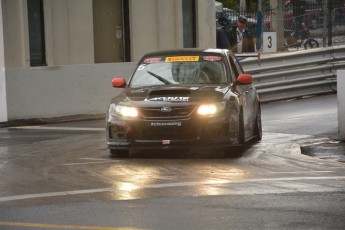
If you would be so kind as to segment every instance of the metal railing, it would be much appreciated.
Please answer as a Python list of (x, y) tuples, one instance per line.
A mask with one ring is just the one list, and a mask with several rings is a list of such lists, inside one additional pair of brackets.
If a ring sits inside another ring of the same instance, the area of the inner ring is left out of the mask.
[[(271, 1), (263, 1), (262, 10), (263, 18), (262, 27), (262, 31), (267, 32), (276, 32), (278, 28), (284, 28), (284, 41), (290, 36), (293, 31), (297, 38), (306, 36), (304, 28), (308, 28), (308, 36), (318, 41), (319, 44), (329, 44), (326, 46), (341, 45), (345, 45), (345, 4), (344, 0), (300, 0), (296, 1), (288, 0), (278, 0), (283, 10), (278, 12), (277, 7), (273, 8)], [(257, 22), (257, 15), (258, 11), (256, 7), (245, 10), (240, 10), (223, 8), (223, 12), (220, 14), (230, 19), (232, 25), (236, 25), (236, 22), (239, 15), (245, 15), (248, 19), (247, 26), (249, 30), (251, 30), (254, 37), (256, 37), (256, 31), (258, 27)]]
[(250, 58), (240, 61), (245, 71), (252, 74), (254, 78), (254, 83), (263, 102), (269, 102), (303, 97), (331, 93), (336, 93), (337, 87), (337, 82), (336, 75), (338, 69), (345, 69), (345, 46), (338, 46), (340, 47), (323, 48), (301, 51), (285, 54), (279, 54), (261, 57), (259, 66), (257, 58)]

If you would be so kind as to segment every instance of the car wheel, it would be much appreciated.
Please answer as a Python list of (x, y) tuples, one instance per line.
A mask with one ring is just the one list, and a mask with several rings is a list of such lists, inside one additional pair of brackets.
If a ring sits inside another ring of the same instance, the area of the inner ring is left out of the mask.
[(129, 155), (129, 151), (127, 150), (111, 149), (110, 148), (110, 153), (112, 157), (128, 157)]
[(310, 49), (314, 48), (318, 48), (319, 47), (319, 43), (314, 39), (308, 39), (304, 44), (304, 48), (306, 49), (310, 48)]

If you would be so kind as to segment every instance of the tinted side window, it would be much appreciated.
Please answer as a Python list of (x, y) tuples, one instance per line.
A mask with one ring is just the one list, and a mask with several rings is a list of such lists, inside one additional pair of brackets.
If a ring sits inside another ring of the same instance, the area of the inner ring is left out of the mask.
[(235, 75), (235, 79), (237, 79), (238, 75), (242, 74), (243, 72), (243, 70), (240, 64), (237, 59), (234, 54), (229, 53), (229, 57), (231, 68)]

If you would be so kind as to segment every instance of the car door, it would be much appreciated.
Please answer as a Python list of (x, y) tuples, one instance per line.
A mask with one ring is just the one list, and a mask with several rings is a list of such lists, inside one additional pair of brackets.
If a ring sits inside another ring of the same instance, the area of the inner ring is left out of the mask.
[[(255, 104), (255, 99), (256, 93), (253, 84), (248, 84), (246, 85), (238, 85), (237, 84), (236, 89), (239, 94), (241, 103), (242, 103), (243, 115), (244, 128), (245, 134), (245, 140), (253, 135), (255, 116), (254, 112), (255, 108), (254, 106)], [(230, 55), (229, 57), (231, 64), (231, 68), (232, 68), (235, 75), (237, 77), (241, 74), (245, 73), (244, 72), (240, 64), (237, 60), (233, 55)]]

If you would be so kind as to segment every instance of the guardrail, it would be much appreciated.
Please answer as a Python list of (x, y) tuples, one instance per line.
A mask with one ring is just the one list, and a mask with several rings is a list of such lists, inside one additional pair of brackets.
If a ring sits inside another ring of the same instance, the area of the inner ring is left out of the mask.
[(286, 54), (287, 53), (267, 56), (261, 56), (259, 65), (257, 58), (248, 58), (240, 62), (247, 73), (251, 73), (254, 77), (254, 81), (262, 102), (268, 102), (291, 99), (337, 92), (337, 84), (336, 75), (338, 69), (345, 69), (345, 46), (338, 46), (340, 47), (322, 48), (299, 51)]

